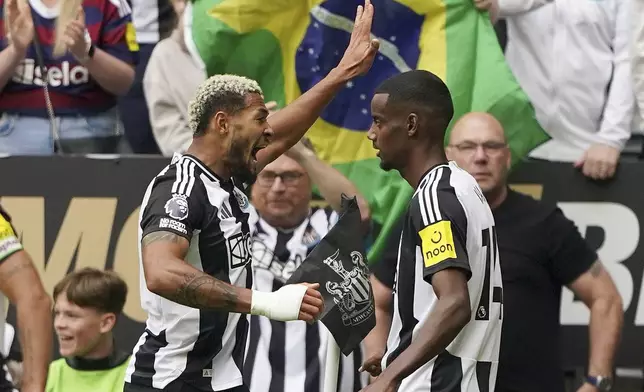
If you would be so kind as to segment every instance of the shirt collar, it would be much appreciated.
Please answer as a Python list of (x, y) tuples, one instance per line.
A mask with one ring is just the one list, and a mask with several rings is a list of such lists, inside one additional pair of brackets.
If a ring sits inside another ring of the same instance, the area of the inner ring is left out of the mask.
[(76, 370), (88, 371), (95, 370), (108, 370), (119, 366), (125, 362), (129, 357), (129, 353), (115, 349), (109, 356), (97, 359), (93, 359), (78, 357), (66, 357), (65, 360), (68, 366)]

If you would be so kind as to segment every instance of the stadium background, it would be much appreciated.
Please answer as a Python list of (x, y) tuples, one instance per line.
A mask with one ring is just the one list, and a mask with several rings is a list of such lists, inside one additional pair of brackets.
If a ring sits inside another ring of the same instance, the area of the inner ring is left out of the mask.
[[(385, 48), (398, 50), (402, 59), (394, 59), (391, 49), (377, 60), (373, 73), (354, 86), (347, 86), (309, 133), (322, 157), (344, 171), (362, 190), (371, 203), (376, 219), (374, 237), (385, 223), (385, 231), (405, 204), (410, 191), (400, 187), (400, 179), (379, 170), (369, 142), (363, 136), (370, 119), (364, 112), (373, 89), (383, 78), (406, 69), (399, 60), (414, 67), (430, 69), (443, 78), (457, 97), (457, 116), (472, 110), (490, 111), (504, 122), (516, 163), (545, 136), (535, 123), (530, 106), (510, 74), (487, 17), (474, 9), (471, 0), (397, 0), (404, 8), (389, 0), (373, 0), (378, 10), (391, 5), (390, 18), (409, 18), (410, 23), (391, 23), (380, 18), (373, 33), (388, 40)], [(86, 266), (117, 270), (128, 283), (130, 290), (123, 317), (116, 329), (117, 345), (129, 351), (140, 335), (145, 317), (139, 302), (139, 270), (136, 239), (138, 208), (146, 184), (169, 160), (139, 156), (17, 157), (0, 158), (0, 201), (13, 217), (22, 241), (36, 263), (48, 292), (69, 271)], [(260, 11), (264, 19), (237, 21), (231, 19), (231, 1), (199, 0), (186, 16), (186, 27), (195, 40), (194, 55), (205, 62), (209, 73), (230, 72), (258, 78), (269, 99), (285, 105), (316, 82), (336, 63), (338, 52), (345, 47), (349, 36), (342, 18), (350, 19), (356, 0), (284, 0), (269, 2), (261, 0), (237, 0)], [(637, 135), (625, 153), (614, 181), (599, 184), (586, 179), (569, 164), (524, 162), (514, 171), (511, 183), (517, 189), (538, 198), (556, 202), (596, 249), (618, 285), (626, 310), (623, 337), (616, 360), (618, 392), (644, 391), (642, 368), (644, 364), (644, 245), (640, 245), (640, 217), (644, 218), (644, 207), (641, 196), (644, 192), (644, 163), (640, 161), (642, 147)], [(566, 370), (570, 370), (571, 380), (583, 374), (588, 355), (588, 310), (566, 289), (562, 299), (561, 319)], [(7, 319), (16, 325), (11, 307)], [(279, 51), (281, 46), (289, 49), (290, 57)], [(499, 96), (512, 97), (511, 102), (502, 102)], [(352, 107), (354, 101), (364, 106)]]
[[(48, 290), (69, 271), (86, 266), (116, 270), (128, 283), (130, 290), (124, 312), (116, 330), (117, 344), (124, 349), (131, 349), (141, 333), (146, 316), (139, 304), (139, 270), (136, 239), (137, 223), (140, 199), (148, 180), (167, 164), (167, 159), (129, 156), (111, 157), (80, 157), (0, 157), (0, 172), (2, 176), (1, 201), (13, 218), (26, 248), (31, 254)], [(640, 242), (640, 221), (644, 216), (644, 204), (640, 201), (644, 190), (644, 163), (626, 158), (620, 166), (616, 182), (601, 184), (584, 179), (569, 163), (525, 162), (513, 173), (511, 184), (515, 189), (548, 201), (556, 201), (568, 217), (575, 221), (581, 232), (596, 249), (616, 282), (623, 297), (626, 311), (623, 338), (616, 361), (618, 372), (617, 392), (642, 391), (641, 373), (644, 360), (644, 262), (644, 243)], [(586, 367), (588, 310), (566, 289), (562, 299), (561, 318), (566, 367), (575, 376)], [(14, 315), (9, 311), (9, 322), (14, 322)]]

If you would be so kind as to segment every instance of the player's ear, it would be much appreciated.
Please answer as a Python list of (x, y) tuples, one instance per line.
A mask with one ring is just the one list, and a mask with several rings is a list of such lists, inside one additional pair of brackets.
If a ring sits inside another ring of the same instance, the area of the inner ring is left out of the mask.
[(406, 123), (408, 136), (411, 137), (415, 136), (418, 132), (418, 128), (419, 120), (418, 115), (415, 113), (410, 113), (407, 119), (407, 125)]
[(227, 114), (222, 111), (216, 112), (211, 121), (211, 126), (215, 132), (224, 136), (225, 136), (228, 131), (229, 126)]

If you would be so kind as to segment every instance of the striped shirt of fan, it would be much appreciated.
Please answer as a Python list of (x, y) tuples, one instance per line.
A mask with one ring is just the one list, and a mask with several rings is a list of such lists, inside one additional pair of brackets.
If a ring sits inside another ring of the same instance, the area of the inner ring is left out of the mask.
[[(328, 232), (338, 220), (338, 213), (341, 209), (341, 195), (356, 196), (359, 204), (363, 221), (368, 222), (369, 218), (368, 204), (351, 182), (337, 170), (317, 158), (310, 142), (305, 138), (287, 153), (265, 167), (259, 174), (251, 192), (251, 222), (254, 226), (252, 246), (252, 259), (255, 286), (257, 290), (271, 292), (279, 289), (305, 260), (307, 255)], [(319, 348), (326, 345), (328, 334), (318, 323), (311, 325), (301, 321), (294, 321), (287, 323), (251, 316), (244, 375), (245, 381), (251, 392), (260, 392), (293, 390), (321, 391), (325, 366), (325, 352)], [(339, 390), (354, 390), (354, 386), (365, 386), (364, 381), (357, 372), (361, 360), (360, 349), (341, 360)], [(313, 183), (329, 205), (325, 208), (311, 205)], [(305, 362), (289, 360), (289, 358), (305, 358)]]

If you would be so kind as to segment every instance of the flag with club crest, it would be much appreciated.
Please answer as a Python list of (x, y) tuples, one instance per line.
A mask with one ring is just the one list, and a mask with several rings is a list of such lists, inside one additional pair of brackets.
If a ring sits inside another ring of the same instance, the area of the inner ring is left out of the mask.
[[(472, 0), (371, 0), (376, 10), (371, 33), (381, 41), (379, 53), (369, 73), (348, 83), (328, 106), (308, 134), (321, 158), (335, 166), (357, 185), (370, 204), (373, 219), (382, 229), (369, 253), (370, 260), (377, 259), (384, 245), (386, 235), (406, 208), (413, 191), (396, 171), (384, 172), (366, 135), (371, 124), (370, 101), (376, 87), (384, 80), (398, 73), (414, 69), (430, 70), (444, 80), (450, 89), (455, 105), (455, 119), (470, 111), (489, 112), (503, 123), (515, 164), (548, 138), (536, 120), (532, 106), (508, 68), (487, 14), (474, 9)], [(276, 100), (281, 108), (291, 102), (323, 78), (340, 60), (349, 41), (356, 9), (364, 0), (192, 0), (184, 15), (186, 44), (193, 55), (203, 66), (207, 74), (232, 73), (256, 79), (264, 91), (266, 101)]]
[(289, 284), (306, 282), (320, 284), (319, 290), (324, 299), (325, 307), (319, 319), (333, 336), (343, 355), (350, 355), (376, 324), (374, 298), (370, 282), (365, 251), (361, 217), (356, 198), (349, 199), (343, 194), (342, 199), (343, 212), (337, 223), (309, 254), (287, 282)]

